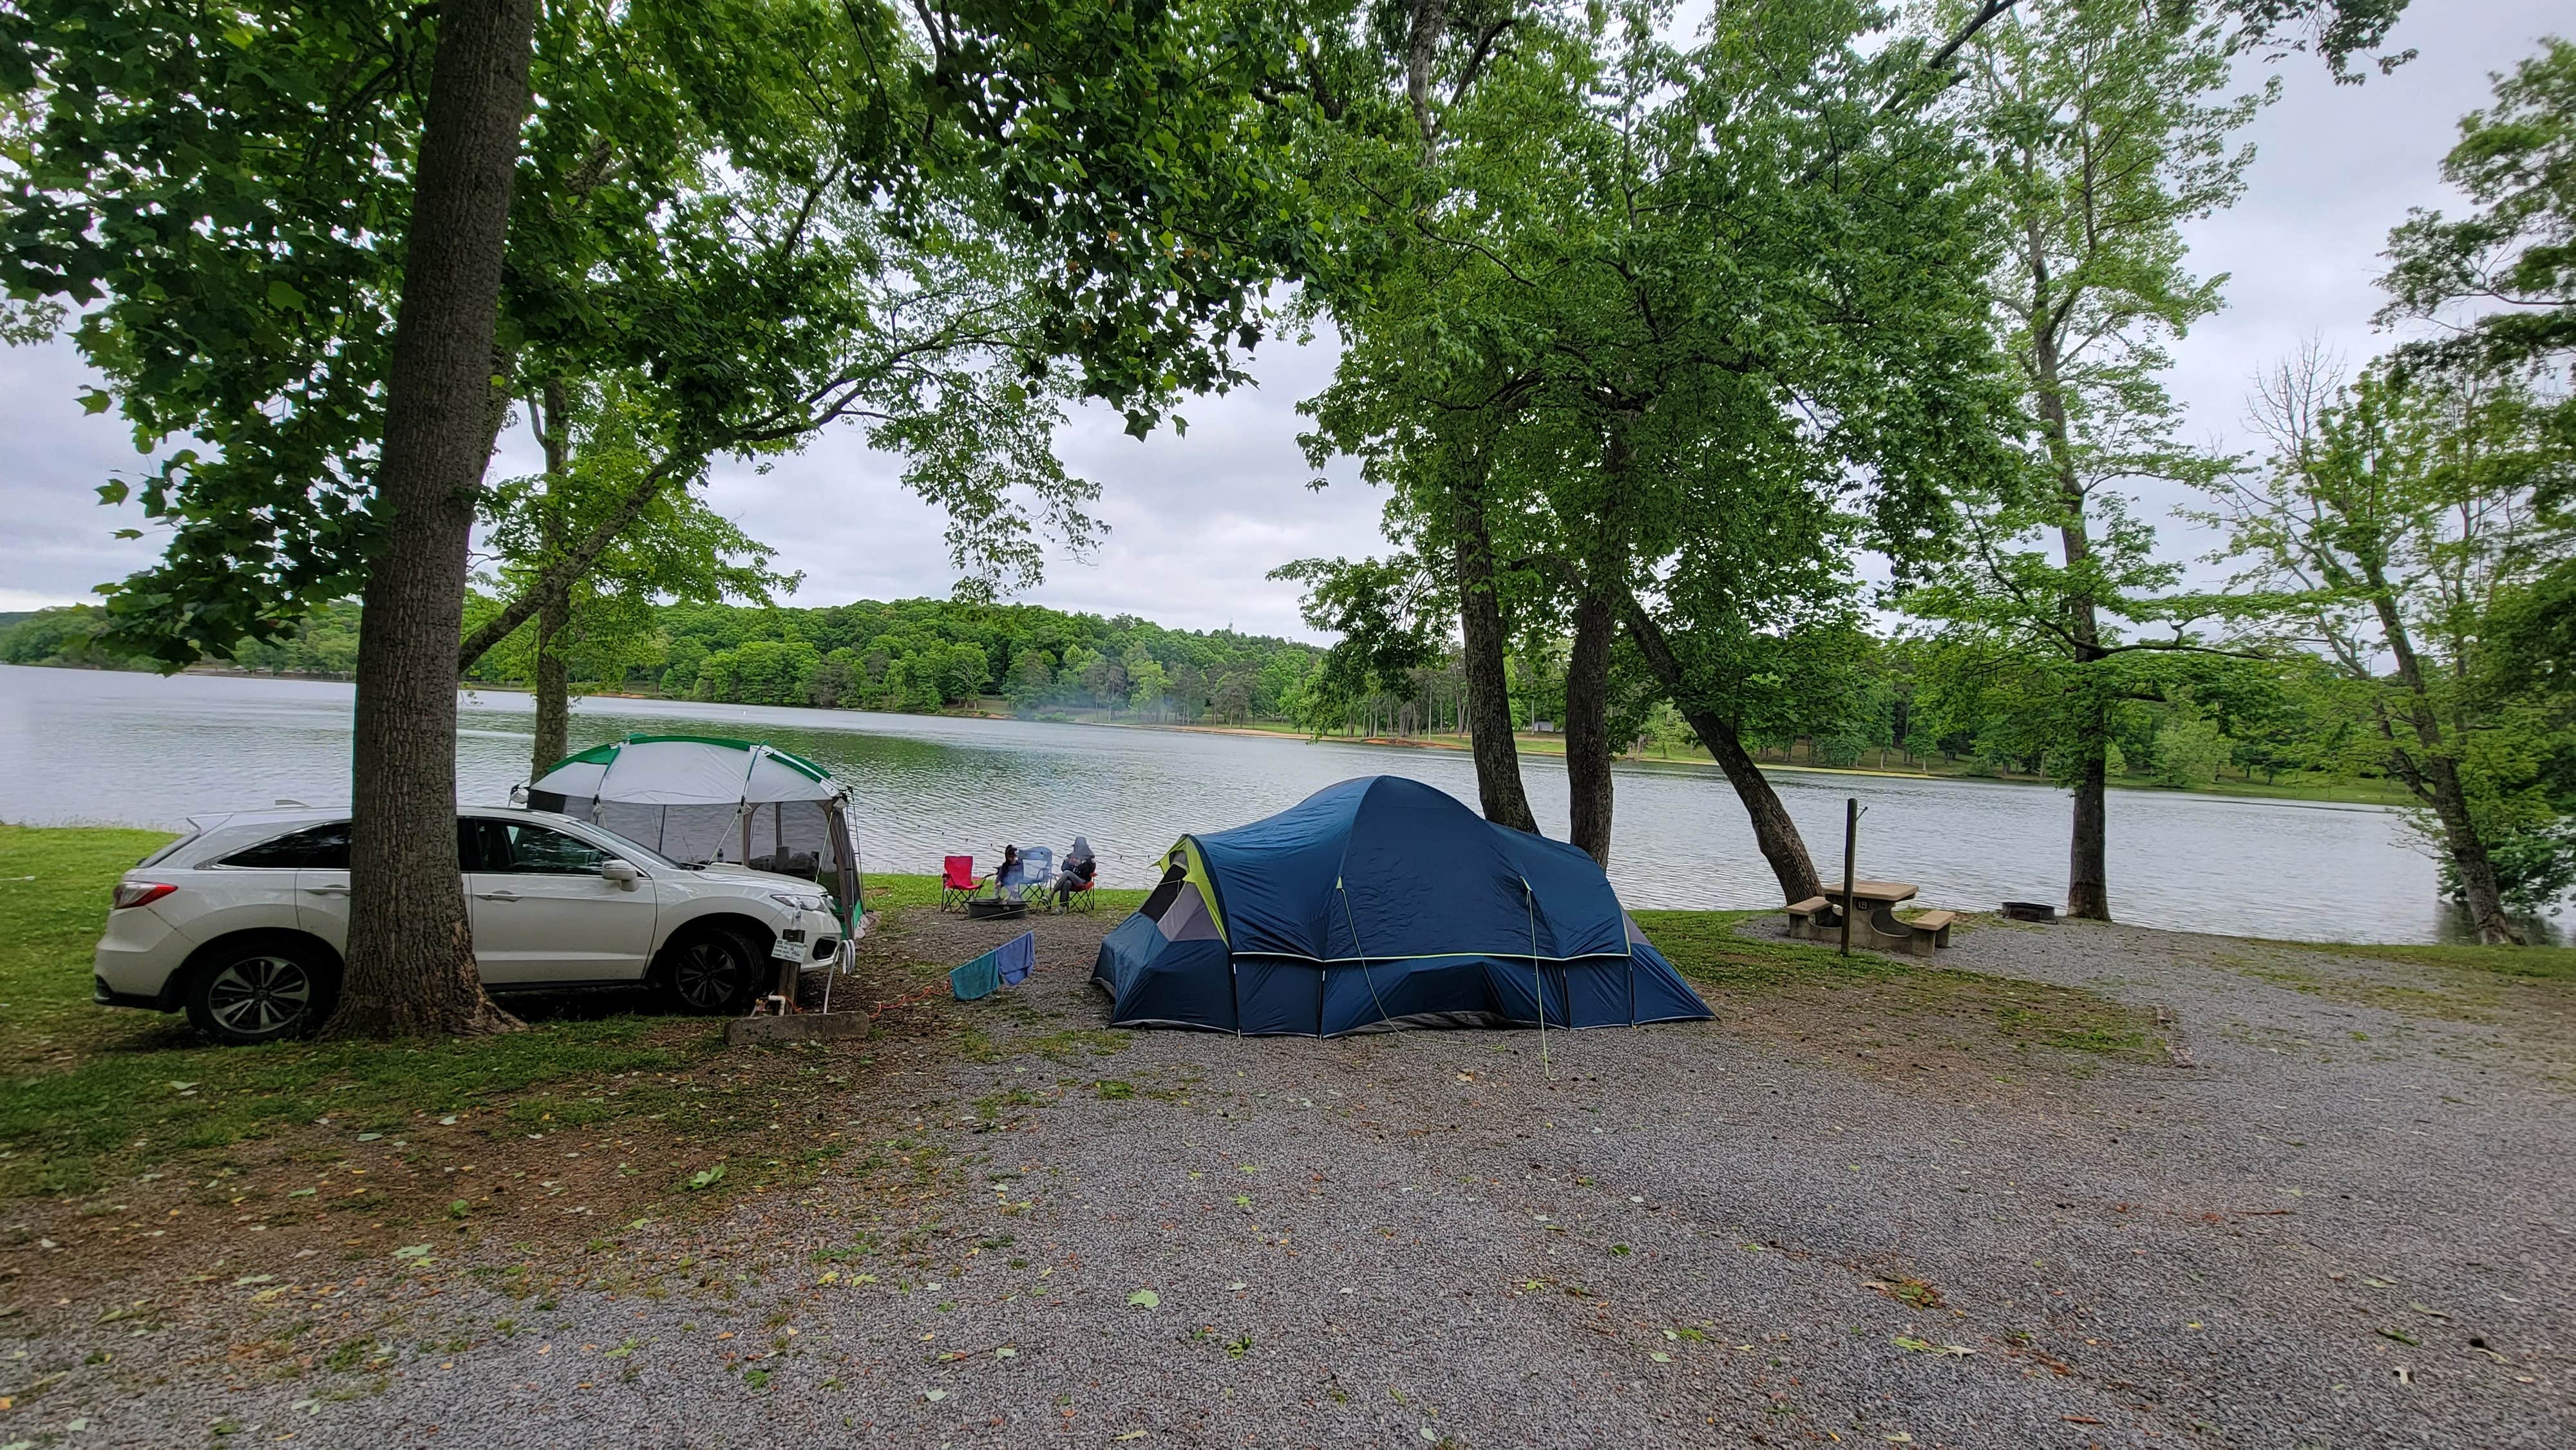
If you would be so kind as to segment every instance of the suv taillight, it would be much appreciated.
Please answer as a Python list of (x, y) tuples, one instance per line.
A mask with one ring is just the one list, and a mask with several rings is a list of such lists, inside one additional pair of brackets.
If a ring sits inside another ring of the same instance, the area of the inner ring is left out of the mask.
[(123, 909), (145, 905), (173, 893), (177, 888), (170, 884), (142, 882), (121, 882), (113, 889), (111, 909)]

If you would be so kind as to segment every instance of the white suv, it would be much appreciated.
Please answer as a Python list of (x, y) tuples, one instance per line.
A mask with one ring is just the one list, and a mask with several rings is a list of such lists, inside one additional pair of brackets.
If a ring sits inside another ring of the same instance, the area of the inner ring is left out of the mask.
[[(656, 985), (683, 1011), (739, 1012), (768, 987), (777, 962), (822, 963), (837, 958), (841, 929), (827, 897), (810, 881), (728, 865), (685, 866), (594, 825), (555, 814), (504, 808), (465, 808), (456, 822), (474, 947), (482, 981), (494, 993), (637, 983)], [(187, 1012), (200, 1032), (225, 1043), (258, 1043), (304, 1033), (327, 1017), (335, 997), (348, 930), (350, 820), (345, 812), (298, 809), (194, 818), (192, 833), (144, 860), (120, 880), (95, 958), (95, 1000), (102, 1004)]]

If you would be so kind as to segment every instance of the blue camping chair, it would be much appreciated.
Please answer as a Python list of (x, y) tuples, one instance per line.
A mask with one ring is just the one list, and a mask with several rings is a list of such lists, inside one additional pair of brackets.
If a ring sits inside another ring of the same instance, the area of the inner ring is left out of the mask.
[(1004, 893), (1016, 889), (1025, 905), (1036, 906), (1043, 903), (1055, 876), (1054, 855), (1050, 847), (1030, 847), (1022, 851), (1011, 880), (1001, 883)]

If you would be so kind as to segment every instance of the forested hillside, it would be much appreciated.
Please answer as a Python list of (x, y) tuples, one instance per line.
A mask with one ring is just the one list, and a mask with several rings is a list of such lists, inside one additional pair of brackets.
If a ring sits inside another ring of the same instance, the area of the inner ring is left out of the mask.
[[(1079, 713), (1170, 720), (1235, 722), (1296, 719), (1321, 651), (1313, 646), (1266, 636), (1172, 630), (1132, 616), (1108, 618), (1027, 604), (989, 605), (918, 599), (811, 608), (671, 604), (586, 618), (568, 650), (573, 678), (582, 689), (737, 703), (920, 712), (968, 706), (997, 697), (1021, 714)], [(345, 604), (317, 610), (276, 642), (242, 641), (233, 659), (243, 669), (283, 674), (346, 675), (354, 668), (359, 630), (358, 608)], [(95, 607), (82, 605), (39, 612), (0, 632), (0, 660), (18, 664), (121, 666), (95, 646), (103, 621)], [(532, 655), (523, 630), (480, 660), (466, 680), (503, 686), (526, 683)], [(466, 611), (469, 631), (500, 606), (477, 595)]]

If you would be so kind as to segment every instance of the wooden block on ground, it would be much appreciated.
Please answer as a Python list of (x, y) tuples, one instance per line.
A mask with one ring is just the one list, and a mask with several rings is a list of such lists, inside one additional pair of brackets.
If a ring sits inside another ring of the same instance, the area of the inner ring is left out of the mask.
[(728, 1046), (814, 1041), (843, 1041), (867, 1038), (872, 1020), (862, 1012), (836, 1012), (736, 1018), (727, 1023), (725, 1037)]

